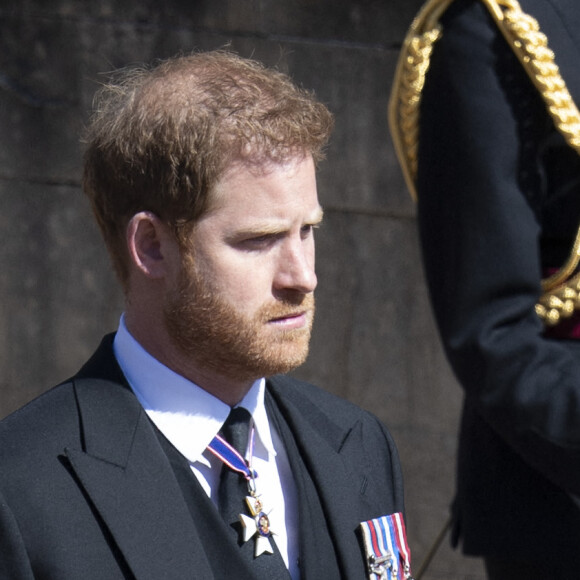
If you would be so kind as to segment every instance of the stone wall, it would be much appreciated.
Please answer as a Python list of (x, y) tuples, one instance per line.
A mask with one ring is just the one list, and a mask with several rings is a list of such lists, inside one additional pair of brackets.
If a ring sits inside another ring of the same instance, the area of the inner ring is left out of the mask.
[[(413, 204), (407, 194), (388, 133), (385, 111), (399, 46), (421, 0), (163, 0), (5, 0), (0, 3), (0, 227), (0, 416), (7, 414), (37, 394), (71, 375), (95, 348), (102, 334), (115, 329), (123, 301), (85, 198), (80, 191), (81, 151), (79, 136), (103, 73), (124, 65), (162, 58), (181, 52), (226, 46), (288, 72), (298, 83), (315, 91), (336, 115), (336, 130), (319, 178), (319, 194), (325, 210), (325, 223), (318, 236), (318, 310), (310, 359), (296, 374), (355, 402), (379, 415), (389, 426), (399, 446), (406, 479), (408, 533), (416, 571), (445, 521), (452, 496), (457, 426), (461, 394), (444, 360), (431, 316), (420, 261)], [(451, 550), (447, 538), (423, 579), (483, 579), (480, 565)]]

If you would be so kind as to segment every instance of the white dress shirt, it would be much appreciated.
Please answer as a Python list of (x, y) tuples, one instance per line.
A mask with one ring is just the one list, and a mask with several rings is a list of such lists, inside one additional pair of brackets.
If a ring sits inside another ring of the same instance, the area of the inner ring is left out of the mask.
[[(207, 450), (208, 445), (221, 428), (229, 414), (230, 407), (200, 387), (165, 366), (143, 349), (127, 330), (122, 316), (114, 342), (114, 352), (118, 362), (133, 391), (149, 417), (164, 435), (189, 462), (193, 472), (208, 496), (217, 505), (217, 493), (222, 465), (220, 460)], [(257, 472), (256, 487), (269, 518), (276, 543), (293, 579), (299, 580), (298, 553), (298, 525), (297, 492), (286, 452), (277, 432), (269, 423), (264, 402), (265, 379), (258, 379), (239, 405), (247, 409), (252, 416), (255, 433), (253, 456), (251, 465)], [(242, 505), (239, 512), (244, 513)]]

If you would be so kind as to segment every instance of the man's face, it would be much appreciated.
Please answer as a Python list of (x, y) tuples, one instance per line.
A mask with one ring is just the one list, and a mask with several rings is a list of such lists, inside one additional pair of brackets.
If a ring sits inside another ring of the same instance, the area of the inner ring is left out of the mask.
[(313, 161), (309, 157), (282, 165), (274, 165), (262, 171), (240, 165), (233, 166), (217, 184), (213, 206), (195, 227), (190, 240), (191, 252), (185, 256), (179, 278), (165, 305), (165, 317), (169, 333), (180, 350), (199, 366), (237, 380), (250, 380), (288, 371), (303, 363), (307, 354), (314, 312), (313, 292), (316, 284), (313, 228), (322, 220), (322, 211), (318, 202)]

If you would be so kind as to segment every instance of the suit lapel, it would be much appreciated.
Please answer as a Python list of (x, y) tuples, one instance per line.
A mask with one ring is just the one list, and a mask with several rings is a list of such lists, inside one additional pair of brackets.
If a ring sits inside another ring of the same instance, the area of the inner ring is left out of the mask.
[(287, 377), (277, 377), (269, 381), (269, 390), (292, 432), (301, 455), (317, 490), (338, 557), (342, 577), (350, 580), (367, 578), (362, 552), (356, 533), (359, 524), (362, 520), (361, 515), (366, 513), (365, 478), (357, 451), (362, 448), (360, 423), (356, 422), (339, 426), (319, 408), (295, 390), (293, 381)]
[(182, 580), (195, 577), (211, 578), (212, 574), (195, 527), (168, 460), (145, 413), (130, 390), (115, 382), (102, 379), (76, 378), (75, 384), (84, 440), (84, 449), (67, 449), (66, 454), (75, 473), (137, 580)]

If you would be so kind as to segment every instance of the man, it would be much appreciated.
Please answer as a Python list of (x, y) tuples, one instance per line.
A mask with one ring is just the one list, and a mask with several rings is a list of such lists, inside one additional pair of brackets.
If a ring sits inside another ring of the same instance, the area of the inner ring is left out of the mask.
[(403, 539), (401, 471), (393, 442), (383, 426), (367, 413), (312, 386), (278, 375), (301, 365), (307, 354), (314, 309), (314, 230), (322, 220), (314, 173), (333, 123), (329, 111), (283, 75), (224, 51), (174, 58), (153, 69), (126, 73), (101, 92), (87, 136), (84, 184), (127, 298), (117, 335), (107, 337), (78, 374), (2, 422), (0, 432), (0, 577), (10, 579), (136, 579), (365, 578), (388, 567), (408, 577), (408, 553), (395, 545), (375, 552), (368, 539), (383, 523), (400, 523), (384, 541)]
[[(563, 298), (575, 295), (574, 266), (560, 270), (559, 282), (550, 276), (566, 263), (580, 225), (580, 162), (578, 110), (572, 103), (580, 104), (580, 4), (575, 0), (527, 0), (504, 2), (474, 0), (430, 1), (423, 12), (424, 22), (440, 24), (426, 76), (420, 109), (418, 161), (416, 178), (419, 227), (427, 278), (434, 310), (447, 356), (465, 392), (458, 456), (457, 493), (454, 505), (454, 544), (461, 540), (466, 555), (484, 557), (489, 579), (527, 579), (578, 578), (580, 567), (580, 356), (578, 304)], [(547, 306), (567, 303), (561, 314)]]

